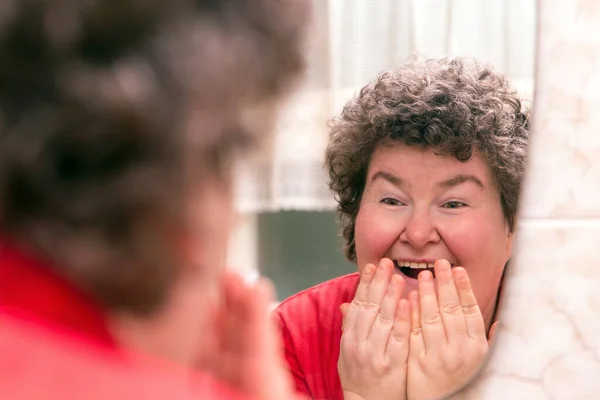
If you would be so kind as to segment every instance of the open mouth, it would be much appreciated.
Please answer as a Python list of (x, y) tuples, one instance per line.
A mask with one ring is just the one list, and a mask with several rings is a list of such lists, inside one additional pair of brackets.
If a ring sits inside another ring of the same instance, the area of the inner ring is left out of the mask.
[[(394, 264), (397, 270), (398, 270), (404, 275), (410, 278), (417, 279), (419, 274), (423, 271), (427, 270), (431, 272), (435, 278), (434, 266), (434, 262), (421, 263), (399, 260), (395, 260)], [(451, 268), (455, 266), (454, 264), (451, 264)]]

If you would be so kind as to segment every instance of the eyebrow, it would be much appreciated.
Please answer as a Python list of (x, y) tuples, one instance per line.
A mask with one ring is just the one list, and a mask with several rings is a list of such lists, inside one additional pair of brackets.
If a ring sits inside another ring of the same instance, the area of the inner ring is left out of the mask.
[(448, 188), (457, 186), (463, 183), (470, 182), (474, 184), (480, 188), (480, 189), (484, 189), (484, 186), (480, 179), (473, 175), (463, 175), (461, 174), (449, 179), (439, 183), (438, 186)]
[(370, 181), (372, 183), (378, 179), (382, 179), (385, 180), (398, 187), (402, 186), (403, 182), (403, 180), (395, 175), (385, 171), (377, 171), (372, 177)]
[[(456, 175), (456, 176), (438, 183), (438, 186), (446, 188), (454, 187), (467, 182), (471, 182), (477, 186), (481, 189), (484, 189), (484, 185), (479, 178), (473, 175), (465, 174)], [(378, 171), (373, 175), (371, 179), (371, 183), (378, 179), (382, 179), (387, 181), (394, 185), (394, 186), (401, 187), (404, 181), (399, 177), (391, 173), (384, 171)]]

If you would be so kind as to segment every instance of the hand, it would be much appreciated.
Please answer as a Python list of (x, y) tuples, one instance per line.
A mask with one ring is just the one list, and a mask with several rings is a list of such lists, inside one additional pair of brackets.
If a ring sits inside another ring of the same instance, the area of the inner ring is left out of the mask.
[(242, 393), (254, 399), (267, 400), (279, 400), (300, 399), (295, 393), (291, 378), (286, 368), (282, 354), (282, 348), (275, 328), (272, 323), (269, 307), (273, 297), (273, 289), (269, 282), (261, 281), (255, 286), (249, 286), (236, 274), (228, 274), (224, 277), (222, 285), (223, 300), (218, 319), (219, 342), (216, 347), (213, 368), (217, 377)]
[(407, 390), (409, 400), (425, 400), (442, 398), (463, 387), (481, 367), (488, 350), (484, 321), (473, 292), (466, 271), (460, 267), (452, 269), (446, 260), (438, 260), (435, 264), (434, 269), (437, 285), (437, 296), (432, 274), (429, 270), (419, 274), (419, 292), (410, 292), (409, 297), (412, 319), (412, 325), (408, 365)]
[(394, 274), (394, 265), (390, 259), (382, 259), (378, 268), (369, 263), (363, 270), (354, 300), (350, 305), (341, 305), (344, 316), (338, 370), (345, 399), (383, 400), (388, 399), (400, 400), (406, 398), (406, 383), (408, 350), (410, 333), (410, 313), (408, 301), (401, 298), (405, 285), (402, 275)]

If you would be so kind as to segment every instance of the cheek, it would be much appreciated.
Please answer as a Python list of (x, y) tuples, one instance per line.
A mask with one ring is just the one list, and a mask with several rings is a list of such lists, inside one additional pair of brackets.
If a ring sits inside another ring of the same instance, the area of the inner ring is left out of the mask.
[(494, 270), (502, 269), (508, 258), (507, 249), (509, 239), (505, 230), (501, 224), (497, 224), (477, 218), (474, 218), (452, 224), (446, 227), (443, 234), (444, 240), (450, 250), (460, 261), (469, 273), (493, 273)]
[(223, 270), (225, 262), (228, 244), (228, 239), (232, 228), (233, 214), (232, 206), (230, 197), (216, 191), (213, 191), (196, 202), (192, 211), (190, 218), (194, 226), (193, 231), (195, 235), (195, 242), (191, 254), (192, 259), (189, 261), (196, 265), (213, 270)]
[(495, 301), (505, 264), (508, 260), (507, 246), (509, 241), (505, 227), (502, 223), (497, 223), (489, 218), (473, 217), (448, 226), (443, 233), (444, 241), (453, 255), (457, 258), (468, 273), (476, 296), (481, 307), (485, 310), (495, 306)]
[(363, 205), (357, 216), (355, 228), (355, 238), (357, 261), (360, 272), (368, 262), (377, 265), (381, 259), (388, 254), (390, 249), (396, 241), (402, 229), (402, 222), (388, 214), (383, 215), (382, 212), (369, 205)]
[(202, 264), (209, 268), (224, 269), (232, 223), (232, 215), (230, 209), (217, 210), (215, 209), (211, 216), (212, 222), (208, 224), (211, 228), (208, 230), (203, 230), (202, 241), (201, 247), (204, 248)]

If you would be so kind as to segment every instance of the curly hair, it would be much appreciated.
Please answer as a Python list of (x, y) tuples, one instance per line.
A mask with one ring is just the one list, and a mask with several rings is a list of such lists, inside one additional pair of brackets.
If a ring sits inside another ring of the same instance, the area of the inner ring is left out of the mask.
[(490, 66), (468, 58), (444, 58), (404, 64), (398, 68), (384, 73), (363, 88), (357, 96), (346, 104), (340, 116), (333, 119), (325, 158), (330, 180), (329, 185), (335, 197), (345, 243), (345, 255), (351, 261), (356, 262), (355, 223), (364, 189), (371, 156), (378, 146), (398, 142), (411, 146), (435, 149), (437, 155), (454, 157), (466, 163), (477, 150), (490, 167), (499, 190), (501, 206), (510, 229), (514, 229), (520, 187), (523, 177), (528, 144), (529, 114), (515, 90), (511, 89), (505, 77)]
[(3, 238), (51, 262), (56, 271), (85, 290), (108, 309), (124, 309), (140, 313), (152, 311), (164, 298), (182, 268), (166, 233), (186, 228), (186, 200), (205, 178), (220, 180), (238, 151), (257, 140), (258, 135), (255, 109), (263, 110), (269, 118), (273, 103), (286, 93), (304, 69), (303, 35), (311, 12), (310, 1), (235, 0), (213, 1), (175, 0), (87, 0), (32, 0), (8, 2), (0, 14), (0, 228)]

